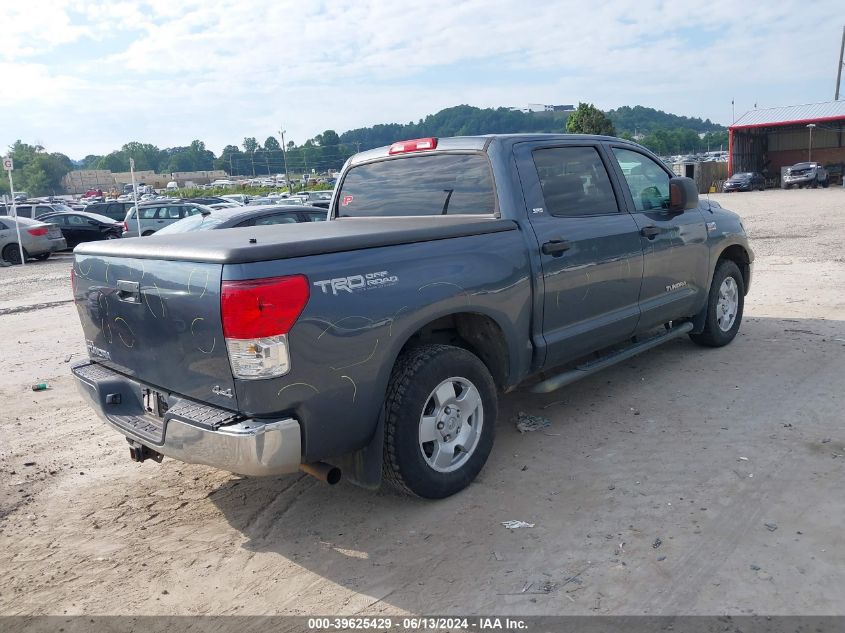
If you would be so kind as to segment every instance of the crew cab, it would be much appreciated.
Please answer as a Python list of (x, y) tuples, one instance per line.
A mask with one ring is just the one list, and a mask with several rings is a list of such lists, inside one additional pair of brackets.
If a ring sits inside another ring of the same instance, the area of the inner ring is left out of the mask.
[(725, 346), (737, 335), (751, 278), (753, 257), (740, 217), (715, 203), (700, 201), (693, 181), (675, 177), (652, 153), (635, 143), (603, 136), (519, 134), (411, 140), (356, 154), (344, 165), (326, 222), (207, 231), (202, 241), (167, 235), (84, 244), (75, 249), (73, 294), (90, 356), (72, 368), (82, 394), (107, 424), (127, 438), (133, 460), (173, 458), (249, 475), (271, 475), (303, 470), (330, 482), (343, 476), (360, 485), (376, 488), (383, 479), (408, 492), (427, 498), (442, 498), (465, 488), (484, 466), (494, 444), (498, 393), (519, 389), (547, 393), (664, 342), (684, 336), (703, 346)]

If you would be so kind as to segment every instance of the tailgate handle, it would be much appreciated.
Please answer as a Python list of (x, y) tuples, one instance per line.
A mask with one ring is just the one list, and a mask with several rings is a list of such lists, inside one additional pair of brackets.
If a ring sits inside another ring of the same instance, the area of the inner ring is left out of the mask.
[(131, 281), (118, 280), (117, 283), (118, 299), (121, 301), (131, 303), (141, 303), (140, 283)]

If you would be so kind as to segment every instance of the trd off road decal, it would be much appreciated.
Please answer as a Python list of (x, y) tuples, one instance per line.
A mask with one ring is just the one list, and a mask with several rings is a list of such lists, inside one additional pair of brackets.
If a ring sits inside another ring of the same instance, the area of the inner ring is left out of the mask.
[(380, 271), (360, 274), (317, 281), (313, 282), (313, 285), (321, 289), (324, 294), (331, 294), (336, 296), (341, 292), (352, 293), (360, 291), (377, 289), (397, 284), (399, 280), (397, 275), (392, 275), (387, 271)]

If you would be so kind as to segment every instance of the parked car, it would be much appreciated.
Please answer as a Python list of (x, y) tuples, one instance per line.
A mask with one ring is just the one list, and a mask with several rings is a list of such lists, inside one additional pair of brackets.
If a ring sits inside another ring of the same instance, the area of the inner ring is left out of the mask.
[(188, 203), (192, 203), (204, 205), (208, 205), (229, 202), (226, 198), (218, 196), (206, 196), (204, 197), (198, 197), (183, 199), (184, 202)]
[(87, 212), (97, 214), (101, 216), (105, 216), (115, 221), (122, 222), (126, 217), (128, 211), (132, 208), (134, 204), (131, 200), (127, 201), (116, 200), (116, 201), (95, 202), (88, 205), (83, 209)]
[(816, 162), (802, 162), (787, 168), (782, 183), (782, 188), (789, 189), (797, 185), (799, 188), (808, 187), (816, 188), (820, 185), (826, 189), (829, 185), (829, 176), (827, 170), (820, 164)]
[[(70, 211), (73, 209), (62, 203), (26, 203), (24, 204), (15, 204), (16, 215), (19, 217), (34, 218), (38, 218), (45, 214), (66, 211)], [(0, 204), (0, 214), (5, 215), (10, 215), (12, 211), (12, 205), (6, 205)]]
[(67, 248), (72, 248), (81, 243), (91, 241), (120, 238), (123, 228), (122, 223), (103, 215), (86, 211), (84, 212), (65, 212), (48, 214), (39, 218), (41, 221), (48, 222), (58, 225), (67, 243)]
[(331, 190), (319, 190), (317, 191), (304, 191), (296, 194), (292, 197), (300, 197), (307, 205), (315, 201), (330, 201), (333, 193)]
[(248, 227), (323, 221), (327, 220), (327, 212), (321, 209), (299, 205), (286, 206), (278, 205), (264, 205), (217, 209), (187, 217), (172, 224), (158, 231), (157, 235), (164, 235), (216, 229)]
[(126, 437), (135, 461), (170, 457), (250, 475), (269, 475), (300, 470), (333, 482), (343, 473), (354, 483), (376, 488), (383, 477), (401, 490), (429, 498), (446, 497), (469, 485), (481, 470), (494, 444), (498, 392), (524, 388), (544, 394), (668, 341), (689, 335), (695, 343), (716, 348), (730, 343), (739, 331), (754, 258), (739, 216), (699, 197), (694, 181), (676, 176), (645, 148), (621, 139), (584, 135), (514, 134), (407, 141), (354, 156), (346, 162), (327, 222), (213, 232), (187, 244), (184, 235), (163, 235), (129, 244), (89, 243), (76, 248), (74, 297), (90, 357), (72, 368), (83, 396), (108, 425)]
[[(203, 205), (170, 200), (139, 203), (137, 213), (134, 206), (128, 211), (124, 220), (122, 236), (126, 238), (151, 235), (160, 229), (185, 217), (211, 210)], [(138, 215), (140, 215), (140, 232), (139, 225)]]
[(19, 225), (20, 243), (24, 249), (24, 257), (42, 260), (48, 259), (52, 253), (67, 248), (67, 243), (58, 226), (52, 223), (44, 222), (23, 217), (14, 218), (3, 216), (0, 220), (0, 257), (8, 263), (17, 264), (21, 262), (18, 234), (15, 224)]
[(739, 191), (752, 191), (756, 190), (761, 191), (765, 190), (765, 179), (760, 173), (754, 172), (741, 172), (733, 175), (724, 183), (723, 190), (725, 193)]
[(242, 205), (246, 205), (250, 200), (250, 196), (243, 194), (224, 194), (219, 197), (226, 201), (236, 202)]

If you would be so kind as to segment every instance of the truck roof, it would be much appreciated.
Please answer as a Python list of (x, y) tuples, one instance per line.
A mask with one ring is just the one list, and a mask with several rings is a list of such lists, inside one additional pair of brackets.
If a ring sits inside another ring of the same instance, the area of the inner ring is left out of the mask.
[[(538, 140), (579, 140), (628, 142), (618, 138), (598, 135), (538, 133), (512, 133), (510, 134), (496, 134), (448, 137), (437, 137), (437, 147), (433, 150), (426, 150), (420, 153), (447, 151), (484, 151), (492, 141), (507, 141), (514, 142)], [(375, 159), (389, 157), (390, 146), (384, 146), (360, 152), (349, 159), (349, 165), (360, 164)]]

